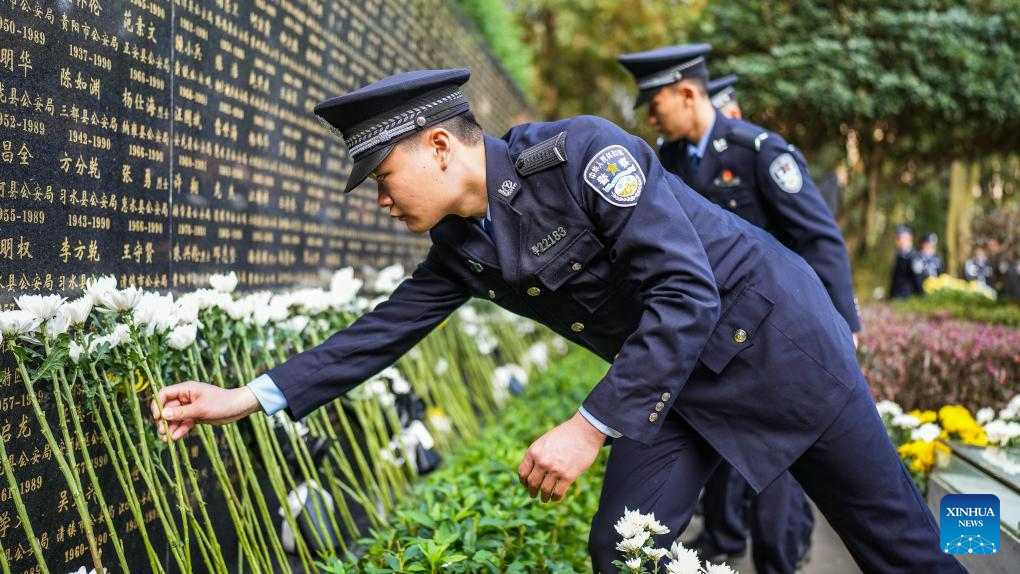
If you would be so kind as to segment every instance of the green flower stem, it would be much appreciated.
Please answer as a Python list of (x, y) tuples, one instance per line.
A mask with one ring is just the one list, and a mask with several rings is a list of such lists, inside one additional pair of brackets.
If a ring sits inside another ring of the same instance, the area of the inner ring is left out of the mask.
[[(138, 448), (125, 448), (121, 441), (121, 436), (132, 436), (122, 415), (119, 408), (113, 410), (104, 390), (100, 389), (97, 393), (109, 424), (114, 431), (113, 436), (116, 443), (117, 453), (125, 469), (129, 468), (127, 460), (124, 456), (125, 451), (130, 452), (136, 468), (146, 488), (152, 495), (153, 505), (169, 542), (169, 547), (179, 568), (185, 571), (187, 561), (181, 552), (180, 536), (175, 522), (169, 518), (170, 512), (169, 508), (164, 508), (165, 496), (160, 483), (154, 480), (150, 470), (138, 454), (139, 450), (146, 452), (146, 447)], [(135, 520), (140, 524), (139, 528), (143, 528), (145, 523), (139, 504)], [(94, 365), (90, 365), (94, 377), (100, 381), (109, 380), (104, 373), (103, 378), (98, 374)], [(133, 481), (127, 480), (133, 493), (134, 490)]]
[[(3, 468), (16, 509), (36, 560), (42, 574), (48, 574), (48, 569), (38, 539), (34, 533), (28, 514), (20, 493), (20, 486), (16, 479), (10, 459), (7, 453), (5, 442), (2, 436), (0, 436), (0, 456), (2, 460)], [(3, 558), (4, 573), (9, 573), (9, 568), (4, 551), (0, 547), (0, 554)]]
[[(118, 534), (101, 488), (101, 484), (96, 475), (76, 407), (73, 403), (73, 394), (67, 380), (65, 370), (61, 367), (57, 372), (59, 379), (60, 390), (55, 388), (55, 394), (58, 398), (58, 409), (63, 409), (59, 399), (61, 393), (66, 394), (67, 402), (67, 409), (70, 413), (76, 436), (82, 452), (82, 457), (86, 471), (91, 482), (116, 554), (122, 569), (126, 574), (130, 574), (122, 543)], [(69, 450), (73, 450), (69, 442)]]
[(54, 458), (70, 489), (87, 538), (94, 566), (99, 573), (103, 570), (97, 543), (92, 525), (92, 520), (88, 510), (88, 506), (78, 484), (76, 475), (69, 466), (51, 430), (40, 405), (34, 387), (33, 382), (21, 357), (15, 353), (18, 368), (26, 386), (32, 407), (45, 439), (53, 454)]

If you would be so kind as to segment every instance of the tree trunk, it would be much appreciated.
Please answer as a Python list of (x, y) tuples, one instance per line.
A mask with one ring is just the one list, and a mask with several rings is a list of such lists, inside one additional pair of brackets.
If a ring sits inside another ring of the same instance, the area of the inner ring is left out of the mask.
[(945, 243), (947, 251), (947, 271), (950, 275), (959, 276), (962, 263), (970, 256), (972, 248), (971, 223), (975, 201), (973, 191), (980, 174), (979, 165), (976, 161), (969, 164), (959, 160), (952, 162), (949, 181), (949, 202)]
[(865, 210), (864, 235), (866, 247), (870, 250), (874, 248), (880, 236), (877, 224), (878, 206), (878, 198), (885, 153), (884, 142), (870, 142), (871, 149), (868, 155), (865, 169), (867, 174), (867, 197)]

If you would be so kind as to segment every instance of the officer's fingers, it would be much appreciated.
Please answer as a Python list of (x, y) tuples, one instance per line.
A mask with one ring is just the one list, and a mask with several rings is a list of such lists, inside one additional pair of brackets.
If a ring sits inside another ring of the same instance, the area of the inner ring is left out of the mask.
[(194, 399), (192, 395), (199, 392), (201, 384), (195, 381), (184, 381), (184, 382), (166, 386), (161, 389), (158, 394), (159, 402), (161, 405), (175, 399), (185, 403), (192, 402)]
[(529, 490), (529, 494), (533, 499), (538, 495), (542, 483), (546, 475), (545, 469), (539, 466), (536, 466), (527, 478), (527, 485)]
[(545, 503), (549, 502), (557, 482), (557, 479), (553, 473), (547, 473), (544, 478), (540, 486), (541, 497), (541, 501)]
[(527, 478), (530, 474), (534, 466), (534, 460), (529, 453), (526, 453), (518, 469), (518, 474), (519, 480), (522, 486), (527, 486)]
[(163, 418), (168, 421), (185, 421), (189, 419), (201, 418), (201, 406), (194, 404), (182, 404), (176, 401), (172, 401), (173, 404), (168, 403), (163, 409)]
[(558, 502), (563, 499), (566, 493), (573, 481), (565, 478), (560, 478), (556, 484), (551, 497), (553, 501)]
[(177, 423), (177, 427), (172, 431), (171, 435), (171, 439), (175, 441), (183, 438), (196, 424), (194, 420), (188, 420)]

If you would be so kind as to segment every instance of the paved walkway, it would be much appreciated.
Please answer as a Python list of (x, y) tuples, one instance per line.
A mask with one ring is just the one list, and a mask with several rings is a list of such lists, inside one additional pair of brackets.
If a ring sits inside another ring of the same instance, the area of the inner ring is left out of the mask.
[[(798, 572), (802, 574), (860, 574), (861, 570), (856, 565), (840, 539), (817, 509), (812, 505), (816, 523), (813, 535), (813, 543), (810, 561)], [(732, 568), (741, 574), (755, 574), (750, 555), (750, 547), (748, 553), (745, 557), (729, 563)], [(696, 516), (681, 537), (681, 541), (690, 544), (702, 527), (701, 518)]]

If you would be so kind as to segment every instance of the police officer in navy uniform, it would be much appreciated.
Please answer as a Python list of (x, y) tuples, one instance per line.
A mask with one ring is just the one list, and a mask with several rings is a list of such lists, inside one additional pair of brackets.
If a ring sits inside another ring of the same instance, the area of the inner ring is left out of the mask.
[(735, 91), (735, 86), (739, 80), (739, 76), (731, 74), (708, 82), (707, 87), (708, 94), (713, 107), (719, 111), (722, 115), (732, 119), (742, 119), (743, 115)]
[(923, 264), (920, 256), (913, 247), (913, 230), (909, 226), (900, 225), (895, 228), (895, 241), (897, 250), (893, 268), (889, 295), (890, 299), (900, 299), (923, 294), (921, 271), (923, 270)]
[[(724, 114), (718, 105), (735, 105), (734, 76), (709, 84), (705, 56), (712, 50), (707, 43), (669, 47), (620, 56), (619, 61), (634, 77), (639, 89), (636, 106), (649, 105), (649, 122), (660, 131), (666, 142), (659, 150), (662, 164), (711, 201), (766, 230), (803, 257), (823, 281), (833, 302), (853, 332), (860, 331), (847, 252), (838, 226), (807, 171), (803, 156), (775, 133)], [(814, 518), (802, 489), (789, 474), (785, 474), (758, 497), (753, 498), (749, 515), (752, 534), (754, 564), (759, 573), (792, 573), (807, 555)], [(722, 464), (707, 484), (703, 499), (705, 527), (698, 540), (699, 553), (713, 561), (743, 554), (746, 543), (744, 519), (746, 484), (736, 470)]]
[(937, 253), (938, 241), (938, 235), (932, 232), (924, 235), (921, 240), (920, 248), (918, 252), (919, 258), (920, 271), (915, 270), (920, 277), (921, 285), (927, 278), (935, 278), (944, 273), (944, 265)]
[[(938, 526), (889, 441), (855, 357), (851, 334), (812, 268), (769, 235), (711, 204), (663, 169), (651, 147), (604, 119), (589, 117), (520, 125), (499, 138), (481, 134), (459, 87), (470, 77), (467, 69), (402, 73), (318, 105), (315, 112), (339, 132), (354, 161), (348, 191), (372, 174), (378, 186), (378, 203), (415, 232), (429, 232), (433, 244), (422, 263), (388, 300), (318, 346), (292, 358), (245, 387), (230, 390), (190, 380), (160, 390), (167, 427), (153, 403), (153, 415), (163, 435), (177, 440), (199, 422), (226, 423), (260, 410), (271, 413), (283, 407), (296, 420), (345, 393), (398, 359), (471, 297), (479, 297), (542, 323), (613, 364), (573, 417), (536, 440), (523, 457), (517, 475), (533, 496), (557, 501), (596, 458), (608, 434), (614, 437), (599, 508), (591, 524), (590, 547), (595, 572), (615, 573), (617, 535), (612, 527), (627, 507), (653, 513), (675, 533), (688, 523), (701, 485), (723, 457), (760, 491), (790, 468), (813, 497), (866, 571), (963, 572), (955, 558), (940, 552)], [(659, 546), (673, 541), (660, 535)]]

